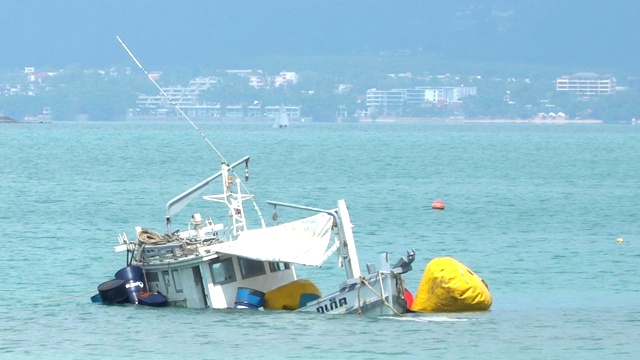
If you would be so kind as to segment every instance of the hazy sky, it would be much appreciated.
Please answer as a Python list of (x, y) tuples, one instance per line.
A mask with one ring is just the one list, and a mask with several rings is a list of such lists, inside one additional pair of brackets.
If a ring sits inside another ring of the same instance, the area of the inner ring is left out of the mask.
[(28, 66), (55, 68), (73, 65), (94, 68), (131, 63), (115, 38), (118, 34), (146, 64), (180, 66), (207, 63), (220, 63), (229, 58), (258, 56), (263, 54), (304, 55), (345, 54), (367, 51), (392, 51), (405, 50), (436, 54), (450, 60), (516, 62), (637, 69), (640, 49), (640, 1), (636, 0), (416, 0), (404, 1), (292, 0), (280, 1), (258, 0), (180, 0), (0, 0), (0, 69), (17, 68)]

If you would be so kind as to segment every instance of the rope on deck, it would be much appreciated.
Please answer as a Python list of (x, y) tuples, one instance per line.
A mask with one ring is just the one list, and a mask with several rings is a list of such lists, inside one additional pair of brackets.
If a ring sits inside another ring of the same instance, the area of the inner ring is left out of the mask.
[(360, 288), (361, 290), (363, 284), (367, 286), (379, 299), (397, 315), (402, 317), (404, 315), (398, 312), (392, 305), (387, 302), (385, 298), (374, 289), (368, 282), (365, 278), (365, 277), (361, 275), (360, 278), (360, 285), (358, 288), (358, 315), (361, 315), (362, 313), (360, 297)]

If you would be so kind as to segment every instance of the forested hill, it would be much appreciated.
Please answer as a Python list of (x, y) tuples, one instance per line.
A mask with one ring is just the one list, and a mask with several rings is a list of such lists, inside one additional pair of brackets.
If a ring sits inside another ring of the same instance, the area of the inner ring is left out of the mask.
[(633, 0), (606, 1), (596, 0), (529, 1), (495, 0), (461, 0), (353, 1), (329, 0), (300, 2), (294, 0), (272, 1), (209, 1), (127, 0), (95, 1), (3, 0), (0, 15), (0, 44), (3, 48), (0, 69), (17, 68), (28, 66), (58, 68), (76, 64), (84, 68), (103, 68), (128, 61), (115, 40), (115, 35), (121, 35), (151, 67), (173, 67), (207, 66), (223, 68), (269, 54), (284, 56), (338, 56), (386, 52), (430, 55), (448, 61), (537, 64), (554, 66), (605, 67), (628, 70), (634, 67), (640, 48), (640, 29), (637, 25), (640, 2)]

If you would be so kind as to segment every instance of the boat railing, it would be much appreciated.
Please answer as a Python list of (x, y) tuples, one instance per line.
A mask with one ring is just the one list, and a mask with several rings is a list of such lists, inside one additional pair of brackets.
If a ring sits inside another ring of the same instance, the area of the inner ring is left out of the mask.
[(189, 244), (185, 242), (174, 242), (167, 244), (157, 245), (150, 247), (143, 247), (140, 251), (139, 260), (146, 263), (158, 262), (162, 263), (163, 262), (174, 261), (178, 259), (190, 258), (199, 254), (199, 246), (196, 246), (202, 244), (207, 245), (216, 243), (217, 240), (209, 239), (211, 242), (204, 244), (203, 242), (199, 242), (196, 244)]
[(131, 243), (128, 238), (126, 234), (127, 233), (122, 233), (118, 234), (119, 245), (115, 246), (114, 249), (115, 252), (132, 251), (135, 249), (136, 245), (135, 243)]
[(223, 224), (214, 224), (211, 220), (207, 219), (206, 222), (207, 226), (198, 226), (194, 228), (190, 228), (186, 231), (182, 231), (179, 233), (180, 237), (189, 241), (201, 241), (207, 239), (217, 239), (219, 236), (219, 231), (225, 228)]
[[(166, 205), (166, 214), (165, 218), (167, 225), (167, 232), (171, 234), (171, 217), (182, 209), (194, 199), (201, 194), (206, 187), (214, 180), (225, 174), (225, 171), (220, 171), (215, 174), (207, 178), (196, 185), (170, 200)], [(230, 165), (223, 164), (223, 168), (232, 169), (242, 164), (248, 164), (250, 156), (246, 156)]]
[(297, 209), (317, 212), (322, 213), (326, 213), (334, 217), (335, 218), (336, 217), (335, 210), (336, 209), (329, 210), (311, 207), (306, 206), (287, 203), (276, 201), (267, 201), (267, 204), (274, 206), (274, 207), (281, 206)]
[(150, 247), (144, 247), (141, 254), (142, 258), (145, 262), (159, 262), (171, 260), (183, 256), (181, 251), (182, 247), (182, 244), (178, 242), (174, 242), (168, 244), (158, 245)]

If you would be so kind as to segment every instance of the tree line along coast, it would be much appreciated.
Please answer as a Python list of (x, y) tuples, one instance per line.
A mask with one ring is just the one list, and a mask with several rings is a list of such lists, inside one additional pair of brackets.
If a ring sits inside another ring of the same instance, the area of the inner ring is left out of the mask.
[(620, 77), (592, 72), (571, 72), (570, 68), (541, 70), (537, 67), (507, 66), (497, 68), (482, 66), (452, 66), (449, 72), (442, 64), (434, 63), (430, 70), (429, 62), (394, 61), (390, 59), (370, 58), (359, 61), (352, 59), (284, 65), (280, 62), (257, 69), (196, 70), (184, 68), (170, 68), (149, 72), (171, 97), (171, 104), (139, 70), (126, 66), (115, 66), (102, 70), (68, 68), (53, 71), (31, 68), (0, 72), (0, 122), (7, 122), (11, 119), (33, 121), (59, 121), (82, 120), (98, 121), (164, 118), (177, 116), (172, 103), (190, 111), (188, 115), (196, 117), (263, 121), (265, 117), (270, 118), (269, 110), (283, 105), (291, 111), (292, 118), (318, 122), (352, 121), (375, 122), (455, 121), (537, 123), (631, 123), (640, 117), (640, 81), (624, 72)]

